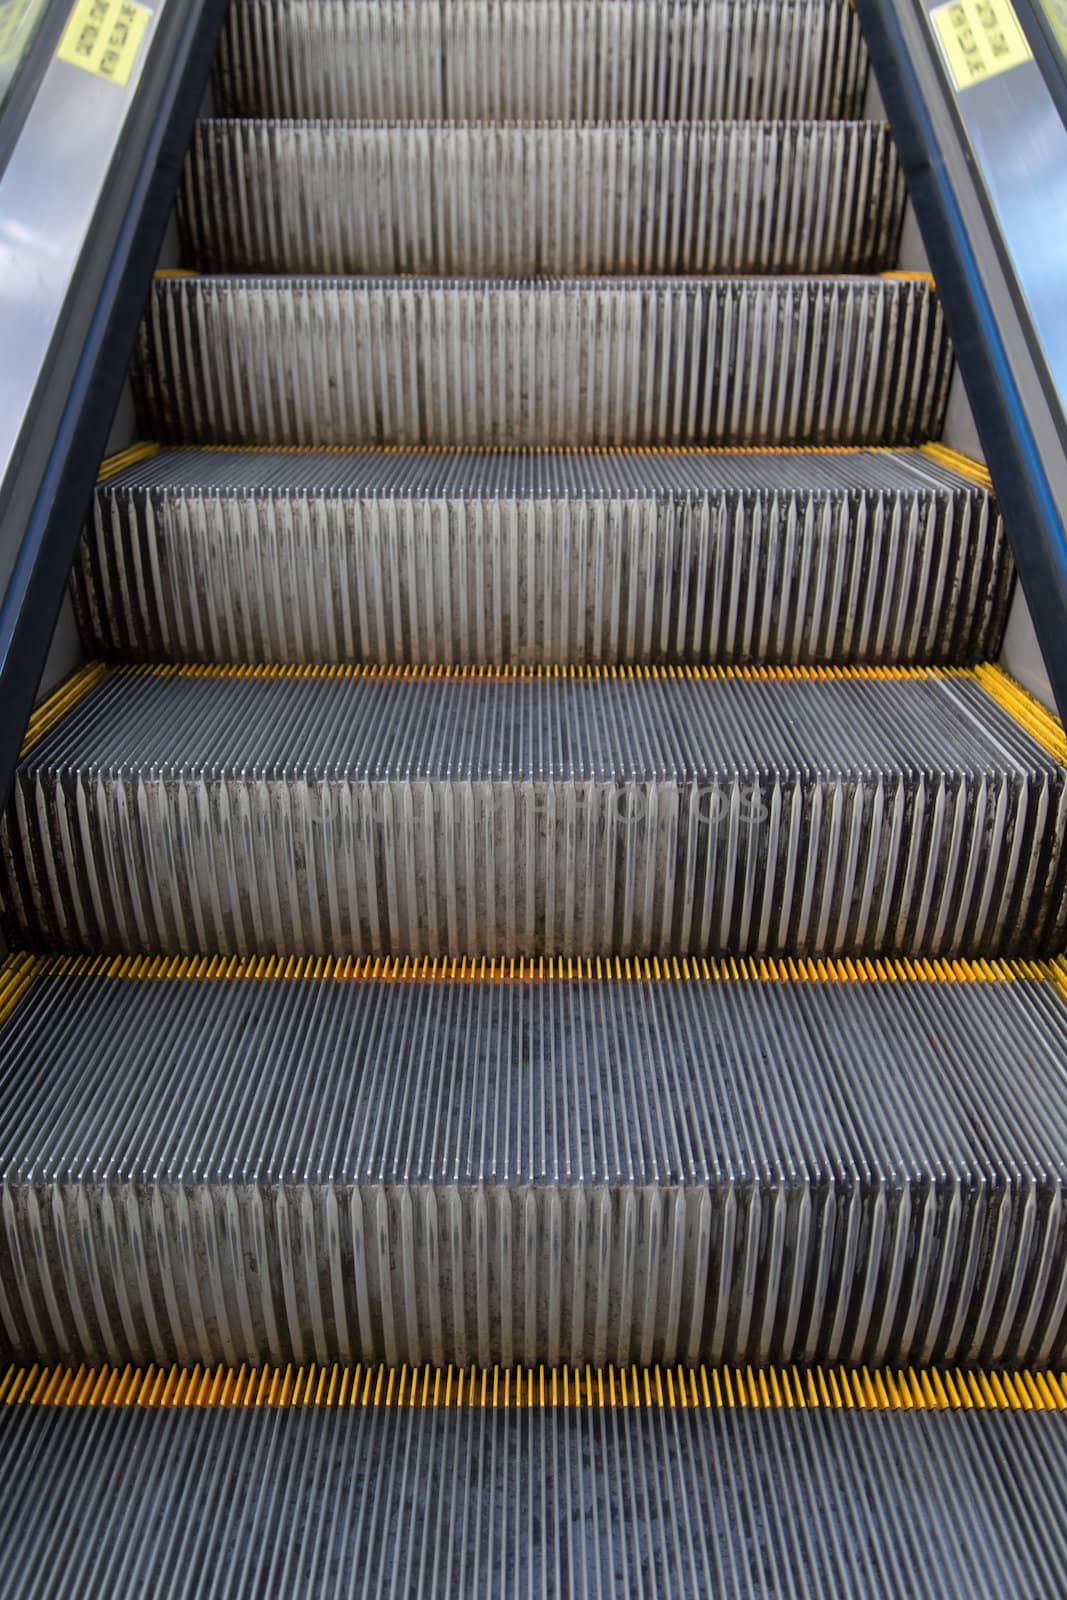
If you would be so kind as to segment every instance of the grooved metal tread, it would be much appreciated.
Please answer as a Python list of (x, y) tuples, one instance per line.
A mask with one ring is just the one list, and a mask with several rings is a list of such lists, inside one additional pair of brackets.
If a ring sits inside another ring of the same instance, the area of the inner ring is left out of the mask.
[(82, 636), (92, 654), (146, 660), (440, 662), (870, 662), (963, 664), (997, 655), (1014, 583), (1014, 566), (1001, 518), (986, 486), (925, 451), (775, 454), (627, 452), (164, 451), (134, 461), (101, 482), (74, 569), (73, 592)]
[(873, 122), (556, 124), (548, 126), (214, 120), (198, 122), (186, 164), (179, 211), (187, 262), (209, 272), (431, 274), (484, 276), (877, 271), (895, 261), (905, 200), (903, 177), (887, 125)]
[(692, 968), (666, 979), (642, 970), (546, 977), (538, 965), (510, 979), (475, 966), (456, 976), (371, 976), (372, 966), (258, 977), (262, 964), (115, 962), (63, 971), (63, 963), (11, 961), (0, 969), (0, 1318), (7, 1343), (28, 1356), (123, 1361), (379, 1360), (416, 1362), (842, 1361), (1062, 1361), (1067, 1349), (1067, 967), (833, 968)]
[(868, 70), (858, 19), (845, 0), (418, 0), (360, 0), (234, 0), (222, 32), (215, 70), (215, 104), (224, 112), (244, 116), (371, 117), (392, 120), (430, 116), (450, 120), (674, 120), (725, 117), (848, 117), (861, 113)]
[(409, 444), (542, 445), (735, 443), (905, 444), (939, 434), (952, 361), (939, 300), (923, 277), (483, 279), (399, 278), (242, 278), (157, 275), (141, 329), (134, 375), (143, 432), (164, 442), (203, 444)]
[(700, 951), (1040, 953), (1061, 949), (1067, 923), (1064, 836), (1067, 752), (1061, 728), (993, 667), (956, 672), (846, 669), (573, 669), (552, 673), (359, 669), (95, 669), (66, 685), (37, 721), (0, 828), (5, 916), (11, 940), (84, 951), (567, 954)]
[(0, 1578), (6, 1595), (110, 1593), (167, 1597), (308, 1594), (329, 1596), (672, 1595), (684, 1600), (715, 1594), (867, 1597), (906, 1594), (922, 1600), (1026, 1600), (1062, 1593), (1067, 1582), (1067, 1544), (1064, 1534), (1067, 1428), (1059, 1412), (1016, 1409), (881, 1410), (727, 1404), (402, 1405), (391, 1403), (208, 1406), (16, 1404), (2, 1413), (0, 1462), (8, 1488), (0, 1513)]

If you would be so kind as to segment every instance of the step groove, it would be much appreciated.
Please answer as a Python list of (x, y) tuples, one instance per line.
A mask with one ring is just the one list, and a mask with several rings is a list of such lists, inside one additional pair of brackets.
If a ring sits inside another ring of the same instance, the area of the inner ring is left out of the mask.
[(1063, 974), (1030, 977), (995, 968), (985, 977), (586, 979), (151, 978), (69, 973), (32, 975), (0, 1024), (7, 1084), (0, 1134), (4, 1266), (0, 1268), (0, 1310), (10, 1346), (23, 1355), (100, 1362), (402, 1361), (417, 1364), (836, 1361), (1061, 1362), (1067, 1352), (1067, 1167), (1063, 1103), (1067, 1008)]
[(1002, 521), (989, 492), (918, 453), (839, 455), (393, 453), (278, 453), (162, 451), (102, 481), (74, 569), (73, 592), (83, 639), (91, 654), (140, 660), (428, 663), (857, 662), (965, 664), (997, 654), (1013, 588), (1014, 568)]
[(1040, 723), (1013, 715), (1010, 681), (964, 671), (571, 669), (573, 675), (420, 671), (161, 668), (86, 677), (87, 690), (24, 753), (0, 831), (3, 909), (11, 943), (78, 951), (465, 955), (759, 953), (1042, 954), (1062, 948), (1067, 922), (1064, 834), (1067, 788), (1058, 724), (1043, 745)]
[(532, 280), (253, 278), (161, 276), (154, 283), (134, 368), (143, 433), (162, 442), (205, 444), (470, 444), (477, 445), (917, 443), (939, 434), (952, 362), (940, 304), (926, 278), (604, 279)]

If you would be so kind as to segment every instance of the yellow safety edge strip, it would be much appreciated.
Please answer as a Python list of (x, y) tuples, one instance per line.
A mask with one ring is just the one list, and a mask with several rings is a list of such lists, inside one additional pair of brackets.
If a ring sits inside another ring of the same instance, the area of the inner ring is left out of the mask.
[(128, 1367), (10, 1366), (0, 1380), (0, 1405), (219, 1409), (310, 1406), (477, 1408), (512, 1410), (545, 1407), (814, 1409), (1060, 1411), (1067, 1409), (1067, 1374), (1048, 1371), (975, 1371), (956, 1368), (736, 1367), (532, 1367), (502, 1368), (312, 1364), (308, 1366)]
[(103, 482), (125, 469), (144, 459), (149, 458), (159, 453), (162, 447), (156, 442), (141, 441), (104, 459), (98, 469), (97, 484)]
[(971, 669), (979, 684), (993, 698), (1039, 743), (1062, 765), (1067, 766), (1067, 736), (1060, 720), (999, 666), (992, 663), (984, 663)]
[(1067, 995), (1067, 956), (1047, 960), (960, 958), (776, 957), (772, 956), (534, 957), (289, 956), (161, 955), (36, 956), (17, 953), (0, 962), (0, 1020), (9, 1013), (32, 981), (49, 977), (99, 977), (118, 980), (278, 981), (295, 980), (383, 983), (536, 983), (550, 981), (859, 983), (912, 982), (965, 983), (1051, 981)]
[(986, 465), (938, 442), (929, 442), (919, 447), (919, 453), (925, 455), (942, 467), (971, 480), (987, 491), (992, 491), (992, 480)]
[(281, 664), (169, 663), (107, 665), (95, 661), (85, 665), (36, 708), (29, 721), (22, 749), (22, 756), (105, 675), (148, 677), (287, 679), (307, 678), (434, 681), (520, 681), (550, 679), (649, 681), (902, 681), (972, 677), (1062, 765), (1067, 766), (1067, 738), (1059, 721), (1000, 668), (990, 662), (973, 667), (859, 665), (777, 665), (755, 666), (723, 665), (467, 665), (342, 663), (338, 664), (289, 663)]
[(0, 964), (0, 1024), (10, 1015), (23, 995), (35, 979), (42, 975), (46, 963), (38, 958), (22, 955), (9, 955)]
[(33, 710), (28, 721), (20, 753), (24, 755), (53, 726), (69, 711), (99, 682), (112, 670), (106, 664), (99, 662), (88, 662), (65, 680)]
[(884, 271), (878, 274), (880, 278), (893, 281), (914, 281), (926, 283), (932, 291), (937, 289), (933, 273), (925, 270), (894, 269)]
[[(983, 464), (936, 442), (917, 447), (863, 446), (686, 446), (682, 447), (606, 446), (524, 446), (517, 452), (525, 456), (537, 455), (582, 457), (621, 456), (632, 458), (731, 456), (806, 456), (843, 455), (908, 456), (925, 455), (941, 466), (991, 491), (991, 477)], [(320, 447), (305, 445), (207, 445), (198, 447), (202, 453), (317, 455), (364, 455), (459, 456), (471, 454), (516, 453), (512, 446), (413, 446), (337, 445)], [(104, 460), (98, 475), (98, 485), (135, 462), (161, 452), (164, 446), (146, 440)]]

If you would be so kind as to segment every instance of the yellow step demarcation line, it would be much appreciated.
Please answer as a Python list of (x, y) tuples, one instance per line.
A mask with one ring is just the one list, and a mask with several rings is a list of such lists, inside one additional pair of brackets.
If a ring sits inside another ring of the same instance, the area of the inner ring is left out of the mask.
[(977, 983), (1027, 981), (1051, 983), (1067, 1004), (1067, 957), (1044, 960), (962, 958), (770, 957), (490, 957), (176, 956), (120, 955), (39, 957), (16, 953), (0, 962), (0, 1025), (8, 1018), (36, 980), (55, 977), (102, 978), (111, 981), (329, 981), (362, 983), (523, 984), (570, 981), (663, 982), (877, 983), (896, 982)]
[(66, 680), (32, 712), (20, 752), (22, 756), (104, 676), (264, 679), (336, 679), (521, 682), (548, 679), (591, 681), (875, 681), (898, 682), (946, 678), (972, 678), (1063, 766), (1067, 767), (1067, 737), (1060, 721), (994, 663), (968, 667), (857, 665), (787, 665), (759, 666), (711, 665), (496, 665), (301, 664), (161, 663), (108, 665), (91, 661)]
[(868, 445), (803, 446), (771, 445), (732, 446), (728, 445), (656, 446), (626, 445), (508, 445), (486, 444), (427, 445), (423, 444), (399, 445), (362, 444), (317, 446), (300, 444), (242, 445), (209, 444), (196, 447), (204, 453), (314, 455), (454, 456), (504, 454), (522, 456), (622, 456), (634, 458), (649, 457), (764, 456), (785, 456), (919, 453), (919, 447), (900, 447)]
[(313, 1364), (306, 1366), (172, 1367), (12, 1365), (0, 1379), (0, 1406), (172, 1409), (280, 1408), (318, 1406), (518, 1410), (543, 1408), (702, 1409), (928, 1410), (1067, 1411), (1067, 1374), (1050, 1371), (979, 1371), (956, 1368), (736, 1367), (529, 1367), (503, 1368)]
[[(917, 446), (845, 445), (822, 446), (782, 445), (610, 446), (588, 445), (573, 446), (431, 445), (199, 445), (201, 453), (314, 455), (453, 456), (502, 453), (525, 456), (581, 457), (618, 456), (633, 458), (738, 456), (925, 455), (943, 467), (992, 490), (990, 474), (982, 463), (936, 442)], [(98, 484), (139, 460), (158, 454), (166, 447), (144, 440), (108, 458), (100, 465)]]
[[(927, 283), (931, 289), (936, 289), (934, 275), (928, 270), (897, 268), (874, 273), (822, 273), (813, 276), (824, 278), (840, 278), (877, 279), (893, 281), (917, 281)], [(153, 274), (154, 279), (232, 277), (243, 279), (270, 276), (256, 273), (228, 274), (202, 273), (196, 269), (170, 268), (156, 268)], [(572, 282), (581, 274), (548, 274), (543, 278), (508, 277), (501, 280), (486, 280), (512, 283), (545, 282)], [(436, 275), (419, 272), (398, 272), (378, 275), (385, 278), (426, 280)], [(738, 276), (726, 271), (701, 275), (706, 277), (728, 279)], [(359, 279), (362, 274), (342, 274), (338, 276)], [(760, 278), (760, 274), (741, 275), (750, 279)], [(519, 124), (513, 126), (543, 126), (539, 124)]]
[[(1002, 683), (1017, 690), (1023, 700), (1032, 701), (999, 667), (988, 663), (981, 667), (811, 664), (736, 665), (732, 664), (419, 664), (350, 662), (318, 663), (162, 662), (109, 664), (93, 662), (80, 669), (35, 710), (34, 717), (42, 716), (54, 698), (69, 695), (75, 702), (100, 675), (149, 678), (238, 679), (269, 680), (332, 679), (382, 681), (406, 680), (424, 682), (461, 681), (519, 682), (566, 679), (576, 681), (685, 681), (818, 682), (859, 681), (907, 682), (926, 679), (975, 678), (988, 673), (990, 683)], [(86, 684), (87, 674), (96, 675)]]
[(570, 981), (660, 982), (861, 983), (911, 982), (966, 983), (1041, 981), (1053, 983), (1067, 997), (1067, 957), (1041, 960), (1006, 958), (730, 957), (553, 957), (270, 956), (164, 955), (33, 956), (17, 953), (0, 962), (0, 1021), (9, 1014), (33, 980), (54, 977), (95, 977), (125, 981), (325, 981), (377, 983), (524, 984)]

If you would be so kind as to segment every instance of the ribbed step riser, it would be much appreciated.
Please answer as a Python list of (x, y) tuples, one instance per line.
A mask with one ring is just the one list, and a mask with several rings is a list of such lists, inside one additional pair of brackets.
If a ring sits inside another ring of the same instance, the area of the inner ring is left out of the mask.
[(91, 654), (176, 661), (451, 663), (719, 662), (964, 663), (997, 655), (1013, 583), (1013, 566), (1001, 519), (985, 491), (730, 490), (674, 496), (567, 498), (379, 496), (279, 489), (214, 491), (189, 484), (151, 491), (104, 484), (79, 550), (73, 589), (83, 638)]
[(755, 280), (560, 280), (551, 284), (422, 279), (163, 279), (156, 282), (139, 342), (139, 394), (145, 434), (166, 441), (206, 444), (338, 444), (540, 445), (734, 443), (914, 443), (939, 434), (952, 361), (939, 304), (926, 281), (877, 279)]
[(568, 954), (702, 951), (1035, 953), (1059, 949), (1067, 931), (1063, 830), (1067, 807), (1064, 769), (968, 676), (881, 680), (531, 679), (271, 678), (117, 674), (96, 687), (22, 762), (1, 831), (7, 928), (14, 942), (79, 951)]
[(181, 211), (189, 263), (207, 272), (430, 274), (485, 276), (876, 271), (895, 262), (904, 198), (903, 177), (885, 124), (693, 124), (529, 128), (426, 126), (406, 127), (210, 122), (198, 124), (186, 170)]
[(241, 116), (352, 117), (391, 120), (567, 121), (849, 117), (862, 112), (868, 65), (856, 14), (840, 0), (677, 0), (501, 0), (442, 0), (436, 4), (413, 4), (408, 0), (366, 0), (357, 6), (330, 0), (235, 0), (223, 31), (215, 77), (217, 108)]
[(1062, 1083), (1067, 1027), (1063, 979), (797, 981), (632, 979), (386, 983), (355, 979), (147, 979), (68, 975), (34, 978), (1, 1026), (7, 1077), (23, 1084), (3, 1115), (0, 1304), (4, 1336), (25, 1358), (196, 1363), (345, 1359), (478, 1364), (686, 1361), (1062, 1361), (1067, 1333), (1067, 1175)]
[[(771, 1358), (867, 1361), (897, 1347), (892, 1332), (907, 1321), (916, 1331), (902, 1358), (929, 1341), (950, 1361), (968, 1359), (984, 1346), (1014, 1364), (1034, 1342), (1060, 1364), (1067, 1350), (1063, 1296), (1055, 1291), (1067, 1267), (1064, 1189), (1027, 1185), (1009, 1196), (928, 1188), (921, 1189), (814, 1194), (807, 1188), (647, 1189), (422, 1187), (414, 1185), (304, 1186), (125, 1184), (27, 1187), (3, 1191), (5, 1254), (18, 1252), (25, 1286), (4, 1288), (4, 1342), (25, 1359), (241, 1362), (333, 1359), (497, 1363), (724, 1359), (745, 1363)], [(987, 1288), (981, 1262), (1006, 1248), (1008, 1261), (989, 1289), (953, 1299), (963, 1276)], [(925, 1270), (905, 1276), (902, 1265), (921, 1238)], [(1041, 1291), (1032, 1319), (1009, 1299)], [(959, 1326), (964, 1315), (984, 1318), (981, 1340)], [(941, 1295), (935, 1340), (928, 1340), (929, 1306)], [(1012, 1333), (1024, 1319), (1036, 1327), (1021, 1348)], [(871, 1304), (890, 1285), (889, 1303)]]

